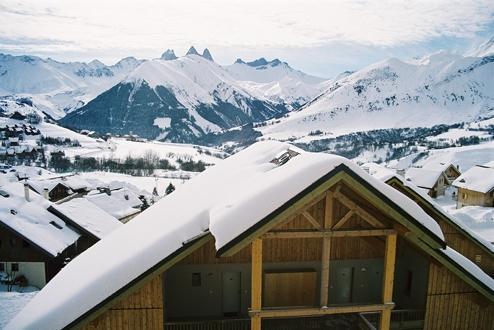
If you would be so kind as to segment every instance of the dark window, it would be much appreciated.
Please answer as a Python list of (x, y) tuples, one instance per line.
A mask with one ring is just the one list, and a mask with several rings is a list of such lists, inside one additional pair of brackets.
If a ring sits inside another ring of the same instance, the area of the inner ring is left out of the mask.
[(30, 245), (28, 241), (24, 240), (23, 241), (22, 246), (25, 248), (29, 247)]
[(12, 272), (16, 272), (19, 271), (19, 264), (17, 263), (12, 263), (11, 266), (11, 270)]
[(63, 227), (59, 225), (59, 224), (54, 221), (52, 221), (49, 223), (58, 229), (62, 229)]
[(405, 291), (405, 295), (410, 296), (411, 296), (412, 288), (413, 276), (413, 272), (409, 270), (408, 269), (406, 284)]
[(0, 249), (2, 246), (2, 241), (0, 239)]
[(15, 238), (12, 238), (11, 236), (10, 241), (10, 246), (13, 247), (14, 247), (16, 242)]
[(192, 287), (197, 287), (201, 286), (201, 273), (192, 273)]
[(0, 263), (0, 272), (6, 271), (5, 270), (5, 265), (2, 261), (2, 263)]

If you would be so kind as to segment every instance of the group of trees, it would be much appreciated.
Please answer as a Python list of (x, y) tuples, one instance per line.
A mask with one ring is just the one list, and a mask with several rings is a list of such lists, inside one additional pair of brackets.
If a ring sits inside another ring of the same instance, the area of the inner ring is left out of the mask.
[[(177, 170), (177, 167), (170, 163), (169, 159), (161, 158), (154, 152), (145, 153), (142, 157), (134, 157), (128, 156), (122, 161), (118, 159), (110, 158), (104, 158), (84, 157), (76, 156), (73, 161), (62, 152), (51, 153), (50, 160), (48, 166), (59, 172), (76, 171), (84, 172), (91, 171), (109, 171), (133, 175), (146, 176), (153, 175), (154, 170)], [(188, 160), (184, 161), (179, 159), (178, 161), (180, 169), (185, 171), (200, 172), (205, 170), (207, 164), (201, 161)]]

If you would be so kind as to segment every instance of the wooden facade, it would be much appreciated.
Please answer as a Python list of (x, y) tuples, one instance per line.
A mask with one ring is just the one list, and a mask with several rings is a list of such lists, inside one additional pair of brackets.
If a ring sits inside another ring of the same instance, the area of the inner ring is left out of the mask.
[(494, 186), (491, 191), (484, 193), (464, 188), (458, 188), (457, 199), (457, 204), (458, 208), (470, 205), (475, 206), (494, 207)]
[(454, 221), (440, 211), (433, 205), (411, 189), (403, 184), (400, 180), (395, 177), (390, 179), (387, 183), (414, 201), (430, 216), (438, 223), (445, 237), (446, 243), (451, 247), (475, 263), (490, 276), (494, 276), (494, 254), (474, 237), (473, 237)]
[[(245, 235), (233, 245), (216, 252), (212, 235), (208, 234), (201, 245), (187, 253), (181, 253), (174, 257), (174, 263), (168, 262), (106, 301), (76, 324), (85, 324), (86, 329), (129, 329), (134, 328), (163, 329), (168, 322), (190, 321), (207, 323), (212, 317), (230, 317), (220, 309), (217, 315), (200, 314), (202, 309), (216, 310), (219, 299), (225, 299), (216, 289), (202, 287), (204, 282), (218, 280), (216, 273), (226, 269), (237, 269), (242, 275), (242, 284), (239, 288), (240, 295), (245, 298), (248, 309), (244, 316), (241, 299), (236, 317), (247, 317), (251, 330), (264, 328), (263, 320), (294, 318), (321, 317), (332, 315), (375, 312), (380, 314), (379, 329), (390, 329), (392, 312), (400, 293), (396, 289), (410, 286), (411, 277), (401, 276), (405, 269), (398, 270), (397, 255), (401, 249), (413, 250), (417, 257), (429, 266), (424, 275), (427, 279), (418, 290), (408, 290), (411, 296), (422, 289), (426, 298), (422, 306), (425, 311), (425, 329), (464, 329), (466, 313), (478, 329), (490, 329), (493, 323), (492, 316), (481, 316), (479, 313), (492, 311), (493, 303), (482, 296), (475, 290), (429, 255), (427, 249), (421, 249), (421, 244), (430, 244), (429, 250), (441, 245), (420, 231), (417, 224), (407, 223), (407, 217), (384, 202), (378, 194), (360, 186), (356, 181), (340, 176), (321, 185)], [(351, 286), (349, 295), (337, 295), (340, 283), (335, 270), (349, 268), (352, 280), (359, 276), (364, 280), (361, 285)], [(378, 285), (367, 285), (371, 274), (365, 267), (340, 266), (357, 264), (363, 260), (379, 260)], [(379, 290), (375, 297), (369, 294), (359, 295), (359, 291), (375, 289)], [(180, 301), (187, 309), (179, 311), (171, 309)], [(460, 316), (451, 318), (451, 307)], [(198, 304), (201, 298), (210, 303)], [(290, 291), (286, 286), (297, 288)], [(301, 298), (305, 293), (309, 297)]]

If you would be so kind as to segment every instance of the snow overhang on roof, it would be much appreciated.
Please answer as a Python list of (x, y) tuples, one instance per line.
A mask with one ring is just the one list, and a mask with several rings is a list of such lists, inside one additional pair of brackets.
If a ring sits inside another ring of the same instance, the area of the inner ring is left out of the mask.
[(453, 186), (483, 193), (488, 193), (494, 190), (494, 168), (486, 166), (479, 166), (477, 165), (468, 170), (461, 175), (453, 182)]
[(408, 169), (405, 175), (405, 179), (413, 183), (418, 187), (430, 189), (434, 187), (436, 183), (439, 179), (445, 173), (441, 170), (435, 170), (420, 168), (412, 168), (414, 167)]
[[(192, 239), (210, 231), (216, 242), (216, 248), (220, 250), (242, 238), (243, 234), (265, 221), (318, 184), (339, 173), (344, 173), (395, 208), (432, 242), (438, 247), (445, 246), (444, 237), (438, 224), (411, 200), (386, 184), (372, 177), (356, 165), (344, 158), (327, 154), (305, 152), (286, 143), (269, 141), (257, 143), (208, 169), (175, 192), (164, 198), (125, 225), (111, 233), (69, 263), (25, 308), (10, 324), (17, 327), (26, 328), (35, 327), (41, 329), (63, 328), (81, 317), (133, 281), (179, 250)], [(289, 149), (299, 154), (280, 164), (272, 163), (274, 159)]]

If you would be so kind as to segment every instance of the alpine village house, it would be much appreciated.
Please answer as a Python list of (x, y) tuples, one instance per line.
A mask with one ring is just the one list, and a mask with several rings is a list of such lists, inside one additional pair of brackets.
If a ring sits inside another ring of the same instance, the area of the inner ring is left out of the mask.
[(288, 144), (270, 141), (257, 143), (207, 170), (190, 182), (157, 203), (74, 259), (8, 324), (7, 329), (60, 329), (65, 328), (108, 329), (331, 329), (492, 329), (494, 322), (494, 248), (436, 208), (424, 194), (417, 193), (398, 177), (376, 178), (342, 157), (305, 152)]

